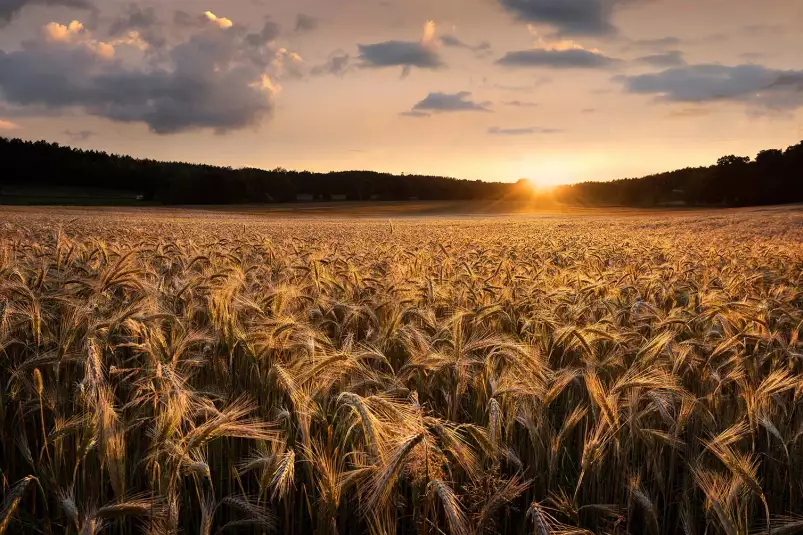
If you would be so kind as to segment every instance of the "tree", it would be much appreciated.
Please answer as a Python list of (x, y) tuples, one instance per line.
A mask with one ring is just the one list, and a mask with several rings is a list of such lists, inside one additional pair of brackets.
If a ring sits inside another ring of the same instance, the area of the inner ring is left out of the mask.
[(750, 158), (732, 155), (728, 155), (718, 159), (712, 182), (707, 192), (709, 198), (720, 198), (725, 204), (739, 206), (750, 204), (753, 197), (751, 187)]
[(731, 166), (736, 166), (745, 165), (750, 163), (750, 157), (743, 157), (732, 155), (727, 155), (719, 158), (717, 162), (717, 167), (725, 168)]

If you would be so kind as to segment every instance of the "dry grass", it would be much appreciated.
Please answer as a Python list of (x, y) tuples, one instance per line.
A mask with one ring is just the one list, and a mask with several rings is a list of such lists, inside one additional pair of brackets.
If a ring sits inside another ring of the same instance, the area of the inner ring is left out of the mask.
[(803, 380), (803, 214), (792, 208), (744, 211), (524, 217), (502, 219), (359, 221), (261, 219), (257, 216), (164, 211), (16, 210), (0, 214), (0, 491), (0, 533), (371, 533), (701, 534), (794, 533), (802, 530)]

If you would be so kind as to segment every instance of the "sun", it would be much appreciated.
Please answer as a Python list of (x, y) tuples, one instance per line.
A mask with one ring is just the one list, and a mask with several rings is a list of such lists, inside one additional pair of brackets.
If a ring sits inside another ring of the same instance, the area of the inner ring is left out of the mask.
[(552, 190), (556, 187), (556, 183), (548, 178), (540, 177), (534, 178), (528, 178), (527, 180), (530, 187), (534, 193), (544, 193)]

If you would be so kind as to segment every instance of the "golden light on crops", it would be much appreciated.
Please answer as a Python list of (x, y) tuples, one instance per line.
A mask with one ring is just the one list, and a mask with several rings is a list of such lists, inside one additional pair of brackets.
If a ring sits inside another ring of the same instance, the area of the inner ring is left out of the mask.
[(0, 533), (137, 533), (173, 535), (180, 533), (414, 533), (462, 535), (505, 533), (674, 534), (680, 524), (684, 533), (793, 533), (803, 506), (796, 480), (803, 455), (803, 354), (800, 280), (803, 267), (803, 215), (793, 208), (744, 211), (471, 219), (332, 220), (184, 211), (53, 209), (8, 209), (0, 212), (0, 463), (4, 484)]

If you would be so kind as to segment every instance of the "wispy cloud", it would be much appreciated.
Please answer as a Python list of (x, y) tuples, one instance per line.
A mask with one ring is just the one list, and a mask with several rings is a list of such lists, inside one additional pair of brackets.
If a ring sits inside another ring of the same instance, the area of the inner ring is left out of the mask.
[(487, 132), (491, 135), (518, 136), (540, 134), (552, 134), (561, 132), (563, 130), (551, 128), (532, 127), (516, 128), (512, 128), (490, 127)]
[(96, 132), (89, 130), (84, 130), (76, 131), (66, 130), (62, 133), (71, 140), (69, 141), (76, 142), (85, 141), (89, 139), (98, 135)]
[(352, 68), (351, 59), (351, 55), (341, 52), (335, 52), (322, 64), (311, 67), (310, 74), (314, 76), (318, 76), (326, 74), (331, 74), (337, 76), (342, 76)]
[(492, 53), (492, 47), (489, 41), (484, 41), (475, 45), (471, 45), (462, 41), (462, 40), (453, 35), (446, 35), (441, 37), (440, 36), (440, 41), (443, 46), (447, 47), (464, 49), (472, 51), (479, 57), (487, 56), (488, 54)]
[(632, 41), (628, 44), (632, 47), (651, 49), (657, 49), (674, 48), (680, 46), (682, 43), (681, 39), (673, 36), (666, 36), (668, 37), (643, 39)]
[(513, 101), (508, 101), (502, 102), (503, 105), (513, 107), (538, 107), (539, 105), (538, 103), (525, 101), (515, 100), (511, 100)]
[(398, 115), (405, 117), (414, 118), (426, 118), (431, 116), (431, 114), (429, 113), (424, 112), (420, 111), (404, 111), (406, 112), (402, 112)]
[(666, 52), (639, 57), (634, 61), (655, 67), (672, 67), (684, 65), (686, 64), (682, 51), (673, 50)]
[(452, 94), (448, 93), (434, 92), (429, 94), (426, 98), (419, 102), (412, 108), (411, 112), (462, 112), (466, 111), (481, 112), (490, 112), (489, 106), (489, 102), (478, 103), (471, 100), (471, 93), (465, 91)]
[(682, 119), (683, 118), (696, 118), (710, 115), (711, 111), (707, 108), (681, 108), (683, 109), (674, 110), (668, 115), (672, 118)]

